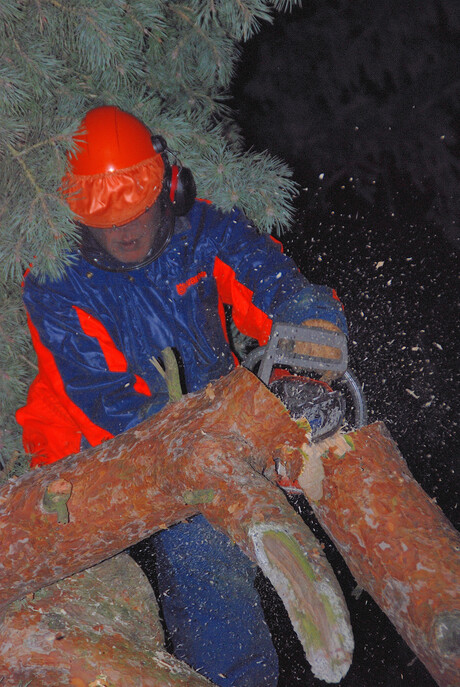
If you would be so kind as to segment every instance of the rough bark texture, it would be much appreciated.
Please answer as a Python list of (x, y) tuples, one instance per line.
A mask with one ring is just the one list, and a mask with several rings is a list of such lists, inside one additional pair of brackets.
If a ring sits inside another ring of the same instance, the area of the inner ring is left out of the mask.
[(449, 521), (413, 478), (395, 443), (382, 423), (376, 423), (347, 435), (348, 443), (338, 434), (314, 449), (322, 453), (325, 476), (322, 499), (312, 505), (318, 520), (329, 534), (358, 582), (369, 593), (388, 616), (404, 639), (442, 687), (460, 686), (460, 537)]
[(0, 531), (4, 553), (0, 565), (0, 603), (4, 605), (109, 558), (158, 530), (201, 511), (211, 524), (225, 532), (254, 561), (259, 563), (283, 599), (315, 675), (329, 682), (338, 682), (350, 666), (353, 643), (346, 606), (334, 575), (314, 537), (272, 481), (276, 459), (289, 477), (295, 478), (304, 464), (300, 448), (305, 445), (306, 435), (289, 416), (280, 402), (249, 372), (241, 368), (197, 394), (187, 396), (144, 423), (103, 445), (33, 472), (7, 484), (0, 493)]
[[(458, 535), (439, 509), (413, 479), (396, 446), (380, 422), (346, 436), (337, 435), (320, 444), (304, 447), (305, 435), (263, 385), (246, 370), (238, 370), (207, 389), (171, 405), (154, 418), (108, 443), (8, 483), (0, 493), (0, 529), (3, 551), (0, 566), (0, 600), (4, 605), (116, 554), (152, 532), (201, 511), (213, 525), (227, 533), (263, 569), (281, 595), (316, 675), (327, 681), (339, 681), (350, 663), (352, 642), (343, 601), (332, 574), (315, 539), (272, 482), (276, 459), (287, 477), (309, 485), (309, 466), (321, 453), (325, 476), (313, 508), (359, 582), (385, 611), (403, 637), (442, 687), (460, 685), (458, 634), (460, 613)], [(40, 626), (41, 598), (27, 600), (27, 609), (8, 608), (0, 638), (5, 643), (13, 632), (24, 640), (19, 647), (9, 643), (1, 655), (15, 665), (11, 651), (19, 651), (16, 666), (27, 665), (27, 651), (36, 653), (44, 666), (54, 609), (66, 589), (75, 589), (73, 578), (53, 586), (45, 623)], [(69, 642), (69, 652), (79, 656), (79, 641)], [(311, 459), (304, 460), (299, 449), (303, 446)], [(117, 631), (109, 627), (104, 643)], [(151, 685), (170, 684), (152, 679)], [(53, 635), (52, 642), (65, 641)], [(17, 677), (26, 681), (28, 672)], [(81, 623), (91, 624), (90, 616)]]
[[(187, 396), (135, 428), (102, 445), (36, 470), (6, 484), (0, 492), (0, 531), (4, 553), (0, 565), (0, 605), (10, 602), (75, 572), (89, 567), (123, 550), (159, 529), (204, 510), (213, 524), (229, 530), (230, 535), (250, 553), (246, 535), (247, 519), (256, 519), (251, 512), (257, 494), (266, 483), (262, 473), (273, 469), (273, 456), (284, 447), (292, 448), (293, 461), (306, 436), (281, 408), (280, 404), (252, 374), (240, 369), (200, 393)], [(258, 503), (260, 520), (280, 510), (288, 511), (284, 504)], [(59, 509), (69, 513), (68, 524)], [(64, 508), (61, 504), (70, 495)]]
[(10, 605), (5, 613), (0, 631), (0, 671), (2, 687), (17, 687), (31, 682), (31, 687), (131, 687), (160, 685), (164, 687), (205, 687), (212, 683), (163, 650), (163, 634), (159, 620), (157, 604), (150, 585), (141, 570), (128, 554), (123, 553), (90, 569), (49, 586), (36, 594)]

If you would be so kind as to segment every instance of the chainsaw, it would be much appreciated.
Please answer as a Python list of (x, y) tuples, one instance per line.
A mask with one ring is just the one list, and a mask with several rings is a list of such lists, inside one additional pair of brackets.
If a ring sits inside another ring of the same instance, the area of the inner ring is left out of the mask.
[[(328, 330), (324, 328), (278, 322), (273, 324), (268, 345), (254, 349), (243, 361), (243, 366), (255, 372), (260, 379), (283, 403), (294, 420), (302, 418), (307, 420), (311, 429), (310, 441), (316, 442), (330, 436), (340, 428), (348, 425), (347, 429), (357, 429), (367, 424), (367, 408), (363, 390), (356, 376), (348, 367), (347, 340), (343, 333)], [(334, 359), (304, 354), (296, 352), (296, 344), (303, 342), (336, 348), (340, 353), (339, 357)], [(329, 383), (320, 378), (327, 372), (332, 374), (334, 381)]]

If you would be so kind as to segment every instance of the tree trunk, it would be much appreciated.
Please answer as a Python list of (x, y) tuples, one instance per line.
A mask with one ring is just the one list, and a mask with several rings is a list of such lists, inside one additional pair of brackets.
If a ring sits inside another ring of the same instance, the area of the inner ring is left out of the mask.
[(306, 433), (293, 422), (280, 402), (251, 373), (241, 368), (196, 394), (192, 394), (171, 405), (146, 422), (102, 445), (28, 474), (6, 484), (0, 493), (0, 530), (5, 554), (0, 569), (0, 604), (6, 604), (107, 559), (158, 530), (200, 512), (217, 528), (225, 532), (260, 567), (275, 586), (287, 609), (315, 675), (329, 682), (338, 682), (350, 666), (353, 644), (347, 609), (336, 579), (315, 538), (274, 483), (276, 461), (291, 478), (299, 474), (303, 459), (300, 448), (306, 448)]
[(49, 687), (54, 685), (62, 687), (137, 687), (141, 685), (172, 687), (204, 687), (212, 685), (209, 681), (166, 652), (163, 647), (163, 634), (158, 615), (158, 608), (151, 586), (139, 567), (125, 552), (90, 569), (60, 581), (22, 600), (11, 604), (4, 614), (1, 630), (0, 671), (2, 687), (16, 687), (31, 683), (31, 687)]
[(460, 576), (459, 535), (441, 511), (413, 478), (395, 443), (382, 423), (376, 423), (349, 434), (345, 442), (342, 435), (336, 435), (316, 446), (315, 451), (321, 453), (325, 472), (322, 499), (311, 504), (318, 520), (331, 537), (360, 586), (365, 589), (388, 616), (407, 643), (442, 687), (453, 687), (460, 684)]
[[(337, 546), (360, 585), (370, 593), (441, 686), (446, 687), (459, 683), (458, 632), (460, 614), (458, 536), (448, 521), (412, 477), (396, 446), (380, 422), (344, 436), (339, 434), (318, 444), (305, 446), (305, 433), (291, 420), (281, 405), (251, 373), (240, 369), (200, 392), (173, 404), (152, 419), (101, 446), (9, 482), (0, 493), (0, 529), (5, 553), (0, 568), (0, 601), (5, 604), (115, 554), (159, 529), (199, 512), (236, 542), (273, 582), (285, 604), (316, 676), (327, 681), (338, 681), (345, 673), (351, 657), (352, 643), (342, 598), (317, 542), (273, 483), (275, 460), (281, 472), (307, 488), (316, 516)], [(322, 490), (318, 487), (318, 474), (312, 470), (321, 454), (324, 471)]]

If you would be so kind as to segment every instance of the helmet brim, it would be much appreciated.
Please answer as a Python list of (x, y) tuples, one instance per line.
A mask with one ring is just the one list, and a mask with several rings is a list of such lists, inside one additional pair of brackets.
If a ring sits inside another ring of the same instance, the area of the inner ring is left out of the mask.
[(109, 228), (115, 225), (120, 226), (137, 218), (155, 203), (162, 189), (164, 173), (164, 163), (160, 155), (155, 155), (131, 167), (106, 173), (91, 175), (76, 175), (70, 169), (63, 178), (60, 190), (69, 206), (79, 221), (86, 225), (98, 228)]

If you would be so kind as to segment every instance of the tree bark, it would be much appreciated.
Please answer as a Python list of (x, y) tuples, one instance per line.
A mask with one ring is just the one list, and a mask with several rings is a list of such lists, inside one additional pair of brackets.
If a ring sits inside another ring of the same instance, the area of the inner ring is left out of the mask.
[[(416, 483), (383, 424), (378, 423), (344, 436), (339, 434), (318, 444), (305, 446), (305, 432), (291, 420), (282, 406), (250, 372), (240, 369), (204, 390), (173, 404), (149, 421), (101, 446), (9, 482), (0, 493), (0, 529), (4, 554), (0, 567), (0, 601), (3, 605), (116, 554), (160, 528), (201, 511), (211, 524), (227, 533), (268, 576), (283, 599), (316, 676), (327, 681), (338, 681), (344, 675), (351, 657), (352, 643), (342, 598), (318, 544), (273, 483), (275, 461), (282, 474), (307, 488), (315, 515), (333, 540), (360, 585), (371, 594), (441, 687), (453, 686), (459, 682), (458, 626), (460, 617), (458, 535), (439, 509)], [(311, 488), (311, 469), (321, 456), (324, 479), (320, 489), (316, 470)]]
[(275, 484), (275, 460), (291, 478), (297, 476), (303, 463), (301, 448), (306, 448), (306, 433), (291, 419), (282, 405), (253, 374), (241, 368), (196, 394), (192, 394), (171, 405), (146, 422), (102, 445), (28, 474), (5, 485), (0, 493), (0, 529), (4, 554), (0, 568), (0, 604), (6, 604), (107, 559), (160, 529), (201, 512), (214, 527), (224, 531), (253, 561), (257, 562), (276, 588), (287, 609), (315, 675), (328, 682), (338, 682), (350, 666), (353, 644), (347, 609), (337, 581), (317, 541)]
[(383, 423), (376, 423), (349, 434), (344, 441), (343, 435), (337, 435), (315, 446), (314, 450), (321, 454), (325, 473), (322, 499), (311, 503), (316, 516), (337, 547), (360, 586), (365, 589), (388, 616), (399, 632), (441, 687), (453, 687), (460, 684), (460, 536), (439, 508), (414, 479)]
[(141, 685), (152, 687), (209, 687), (212, 683), (166, 652), (163, 647), (164, 638), (158, 615), (158, 608), (151, 586), (139, 567), (126, 553), (122, 553), (88, 570), (78, 573), (10, 605), (4, 614), (0, 634), (0, 671), (2, 687), (16, 687), (31, 683), (31, 687), (49, 687), (54, 685), (62, 687), (137, 687)]

